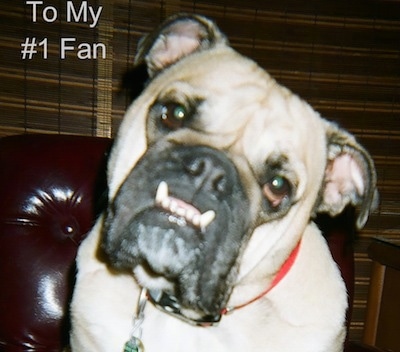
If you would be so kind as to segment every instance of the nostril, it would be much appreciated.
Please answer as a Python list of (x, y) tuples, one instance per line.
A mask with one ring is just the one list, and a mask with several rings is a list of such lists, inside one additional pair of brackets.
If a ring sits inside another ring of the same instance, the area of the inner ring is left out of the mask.
[(227, 189), (227, 178), (222, 174), (215, 176), (213, 182), (213, 189), (217, 191), (219, 193), (224, 193)]
[(228, 179), (227, 174), (222, 165), (219, 164), (219, 160), (210, 156), (200, 156), (190, 155), (190, 157), (183, 159), (183, 166), (186, 172), (191, 176), (197, 179), (198, 186), (205, 187), (210, 191), (215, 192), (219, 194), (223, 194), (227, 192), (228, 186)]
[(203, 174), (206, 167), (206, 163), (204, 159), (202, 158), (195, 158), (185, 163), (185, 167), (188, 172), (192, 175), (195, 176), (199, 176)]

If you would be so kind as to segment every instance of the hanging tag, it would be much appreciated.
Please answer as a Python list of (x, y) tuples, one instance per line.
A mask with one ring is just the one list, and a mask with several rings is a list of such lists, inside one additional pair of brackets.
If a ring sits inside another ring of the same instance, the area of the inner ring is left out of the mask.
[(139, 299), (136, 315), (133, 320), (133, 326), (131, 336), (129, 340), (125, 343), (124, 348), (124, 352), (144, 352), (144, 346), (141, 340), (142, 330), (142, 325), (144, 318), (144, 311), (147, 300), (147, 289), (142, 289)]
[(138, 338), (134, 336), (132, 336), (130, 340), (125, 344), (124, 348), (124, 352), (144, 352), (144, 347), (142, 341)]

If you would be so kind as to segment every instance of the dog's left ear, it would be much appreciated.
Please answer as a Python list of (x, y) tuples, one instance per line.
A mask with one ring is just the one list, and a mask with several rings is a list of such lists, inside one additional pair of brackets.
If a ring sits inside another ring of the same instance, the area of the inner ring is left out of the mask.
[(146, 64), (150, 78), (160, 71), (176, 62), (186, 56), (197, 51), (209, 49), (219, 44), (228, 45), (228, 40), (220, 31), (214, 22), (203, 16), (187, 14), (180, 14), (168, 18), (158, 29), (142, 38), (138, 45), (137, 54), (135, 58), (135, 65)]
[(325, 174), (324, 184), (322, 188), (320, 201), (316, 209), (317, 212), (326, 212), (333, 216), (339, 214), (348, 205), (359, 206), (360, 208), (356, 223), (357, 228), (361, 229), (365, 224), (371, 211), (377, 206), (378, 200), (378, 193), (376, 189), (376, 173), (373, 161), (369, 154), (355, 139), (352, 135), (339, 128), (334, 124), (327, 122), (328, 159)]

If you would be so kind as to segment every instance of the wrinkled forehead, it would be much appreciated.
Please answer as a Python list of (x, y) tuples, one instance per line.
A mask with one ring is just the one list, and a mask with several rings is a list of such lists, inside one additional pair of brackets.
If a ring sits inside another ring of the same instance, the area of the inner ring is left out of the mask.
[(275, 153), (280, 153), (300, 159), (307, 159), (311, 153), (316, 159), (318, 152), (321, 152), (325, 158), (325, 135), (322, 121), (316, 113), (304, 102), (294, 95), (283, 96), (276, 92), (271, 92), (266, 96), (264, 101), (254, 106), (255, 110), (248, 116), (247, 122), (243, 129), (243, 136), (242, 141), (244, 150), (246, 155), (271, 155)]
[(201, 53), (190, 58), (177, 67), (179, 75), (174, 74), (176, 81), (180, 86), (178, 90), (186, 91), (188, 95), (200, 96), (203, 100), (200, 112), (207, 133), (219, 135), (224, 133), (225, 137), (219, 141), (225, 141), (226, 145), (235, 145), (238, 151), (241, 147), (247, 158), (270, 154), (277, 150), (289, 154), (296, 154), (298, 158), (309, 158), (309, 153), (313, 153), (316, 158), (319, 150), (324, 154), (325, 140), (325, 134), (324, 125), (319, 115), (303, 100), (281, 85), (266, 72), (251, 60), (242, 56), (229, 48), (214, 51), (212, 55)]

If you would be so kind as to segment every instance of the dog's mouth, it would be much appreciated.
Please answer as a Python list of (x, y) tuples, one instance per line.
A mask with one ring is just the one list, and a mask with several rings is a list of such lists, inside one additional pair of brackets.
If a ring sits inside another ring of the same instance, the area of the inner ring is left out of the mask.
[(171, 296), (176, 297), (183, 309), (197, 312), (201, 315), (217, 313), (227, 301), (235, 281), (239, 254), (250, 233), (249, 201), (234, 164), (221, 152), (208, 147), (171, 145), (162, 147), (150, 149), (139, 162), (128, 176), (107, 210), (103, 230), (102, 248), (110, 265), (115, 269), (133, 272), (139, 284), (146, 289), (161, 291)]
[(183, 226), (191, 225), (192, 226), (204, 233), (207, 227), (215, 218), (216, 214), (214, 210), (208, 210), (202, 213), (200, 210), (193, 205), (181, 199), (169, 195), (169, 190), (167, 182), (161, 181), (158, 186), (155, 198), (155, 205), (169, 214), (168, 220), (173, 223)]

